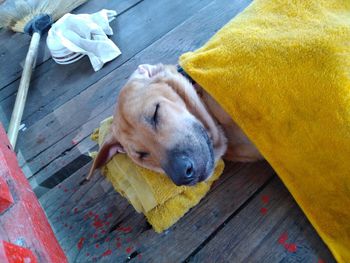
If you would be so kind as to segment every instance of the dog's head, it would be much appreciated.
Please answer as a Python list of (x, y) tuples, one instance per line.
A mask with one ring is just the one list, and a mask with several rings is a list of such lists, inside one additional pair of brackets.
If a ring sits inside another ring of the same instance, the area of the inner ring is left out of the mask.
[(174, 66), (165, 66), (160, 64), (155, 66), (149, 65), (140, 65), (130, 78), (120, 93), (110, 133), (106, 138), (93, 165), (92, 171), (105, 163), (115, 154), (119, 152), (125, 152), (135, 163), (155, 171), (166, 173), (176, 185), (193, 185), (208, 178), (212, 173), (216, 162), (224, 153), (226, 149), (226, 140), (221, 129), (216, 124), (201, 101), (192, 85), (186, 78), (179, 74)]

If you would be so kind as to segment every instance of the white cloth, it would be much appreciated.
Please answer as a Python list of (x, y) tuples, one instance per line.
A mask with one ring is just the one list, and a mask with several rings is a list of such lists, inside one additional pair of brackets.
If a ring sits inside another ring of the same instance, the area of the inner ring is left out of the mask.
[(79, 59), (84, 55), (88, 56), (95, 71), (99, 71), (105, 63), (114, 59), (120, 55), (121, 53), (119, 49), (106, 35), (113, 35), (113, 31), (109, 24), (117, 15), (116, 11), (104, 9), (94, 14), (82, 14), (76, 15), (68, 13), (54, 23), (48, 33), (47, 44), (55, 61), (61, 64), (69, 64)]

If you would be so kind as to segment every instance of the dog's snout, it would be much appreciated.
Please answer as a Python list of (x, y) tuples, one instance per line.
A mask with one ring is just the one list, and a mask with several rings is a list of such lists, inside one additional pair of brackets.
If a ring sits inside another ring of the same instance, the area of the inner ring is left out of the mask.
[(194, 122), (189, 125), (189, 129), (180, 141), (167, 151), (164, 157), (161, 161), (161, 166), (163, 170), (171, 179), (176, 185), (194, 185), (207, 179), (212, 173), (214, 169), (214, 161), (213, 146), (205, 129), (200, 123)]
[(173, 156), (173, 158), (171, 158), (171, 162), (168, 163), (163, 167), (165, 171), (171, 178), (173, 182), (177, 185), (190, 185), (193, 180), (194, 180), (196, 176), (195, 173), (195, 169), (193, 160), (189, 157), (185, 155), (180, 155), (176, 156)]

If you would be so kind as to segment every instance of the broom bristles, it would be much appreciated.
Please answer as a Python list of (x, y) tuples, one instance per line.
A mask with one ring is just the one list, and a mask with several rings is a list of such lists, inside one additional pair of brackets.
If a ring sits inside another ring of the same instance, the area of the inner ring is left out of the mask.
[(50, 15), (53, 21), (55, 21), (65, 14), (70, 12), (88, 0), (25, 0), (16, 0), (12, 1), (7, 1), (0, 5), (0, 28), (5, 28), (10, 29), (17, 32), (24, 32), (24, 29), (28, 22), (37, 16), (41, 14), (45, 14)]

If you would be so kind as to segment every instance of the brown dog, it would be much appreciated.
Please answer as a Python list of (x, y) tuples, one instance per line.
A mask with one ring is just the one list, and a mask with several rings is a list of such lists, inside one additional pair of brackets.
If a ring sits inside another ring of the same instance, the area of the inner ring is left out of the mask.
[(120, 93), (110, 133), (106, 138), (93, 164), (88, 179), (92, 175), (93, 171), (103, 165), (116, 153), (126, 153), (135, 163), (155, 171), (166, 173), (176, 185), (193, 185), (208, 178), (212, 173), (216, 163), (223, 155), (226, 160), (245, 162), (252, 162), (263, 158), (259, 152), (226, 112), (203, 89), (196, 85), (192, 85), (188, 79), (178, 72), (175, 66), (159, 65), (140, 65), (122, 89)]

